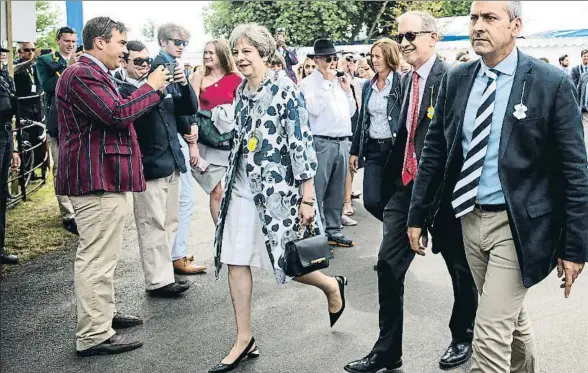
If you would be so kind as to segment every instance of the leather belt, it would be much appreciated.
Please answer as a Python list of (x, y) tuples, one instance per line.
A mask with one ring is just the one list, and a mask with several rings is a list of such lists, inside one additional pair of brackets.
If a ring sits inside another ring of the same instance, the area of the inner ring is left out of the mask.
[(483, 212), (499, 212), (506, 211), (506, 204), (475, 204), (475, 208)]
[(379, 139), (369, 138), (368, 142), (371, 142), (379, 144), (384, 144), (391, 143), (393, 142), (393, 138)]
[(314, 135), (315, 138), (319, 138), (334, 141), (345, 141), (349, 139), (349, 136), (339, 137), (334, 137), (318, 135)]

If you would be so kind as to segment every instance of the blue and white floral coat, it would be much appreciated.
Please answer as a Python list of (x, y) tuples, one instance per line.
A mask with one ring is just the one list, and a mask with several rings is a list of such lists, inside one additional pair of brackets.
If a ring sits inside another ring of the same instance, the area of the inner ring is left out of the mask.
[[(314, 177), (317, 169), (317, 161), (304, 98), (298, 88), (283, 71), (276, 72), (272, 71), (261, 84), (257, 91), (251, 95), (244, 93), (248, 79), (243, 80), (237, 91), (235, 102), (235, 136), (232, 149), (229, 156), (229, 167), (225, 177), (225, 188), (215, 235), (215, 263), (217, 277), (222, 266), (221, 258), (223, 230), (232, 228), (224, 224), (230, 202), (236, 173), (241, 157), (245, 157), (247, 175), (261, 224), (266, 246), (278, 283), (285, 283), (288, 279), (283, 272), (285, 244), (298, 238), (298, 208), (301, 201), (301, 186), (303, 181)], [(250, 152), (247, 147), (248, 140), (256, 126), (261, 136), (261, 144), (255, 152)], [(315, 204), (315, 234), (322, 234), (318, 211)]]

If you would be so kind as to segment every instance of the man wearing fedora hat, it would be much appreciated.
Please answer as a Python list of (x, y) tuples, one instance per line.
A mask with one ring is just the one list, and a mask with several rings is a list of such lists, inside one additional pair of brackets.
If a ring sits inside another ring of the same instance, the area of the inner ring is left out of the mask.
[(349, 78), (345, 76), (340, 76), (333, 67), (333, 62), (338, 61), (337, 52), (331, 39), (319, 39), (315, 41), (313, 53), (308, 55), (316, 63), (317, 69), (302, 81), (300, 87), (306, 99), (308, 113), (318, 159), (318, 167), (315, 179), (316, 198), (318, 203), (322, 222), (331, 245), (342, 247), (354, 247), (354, 242), (343, 235), (341, 222), (344, 198), (344, 190), (347, 173), (350, 148), (349, 138), (352, 134), (351, 118), (356, 111), (356, 107)]

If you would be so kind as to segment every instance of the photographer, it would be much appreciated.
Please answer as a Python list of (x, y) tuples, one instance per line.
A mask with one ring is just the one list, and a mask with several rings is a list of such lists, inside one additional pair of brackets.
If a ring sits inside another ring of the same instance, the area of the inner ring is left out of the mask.
[[(20, 165), (20, 159), (18, 153), (13, 150), (13, 135), (12, 131), (13, 105), (15, 90), (13, 80), (5, 69), (0, 69), (0, 264), (18, 264), (18, 256), (9, 254), (4, 251), (6, 212), (8, 193), (8, 176), (10, 168), (18, 168)], [(2, 63), (8, 50), (0, 47), (0, 53), (2, 53)]]
[(285, 60), (285, 65), (284, 67), (289, 78), (295, 83), (297, 83), (297, 78), (296, 74), (293, 69), (294, 66), (298, 64), (298, 60), (297, 55), (295, 49), (286, 46), (286, 32), (285, 28), (278, 28), (276, 32), (277, 54), (281, 56)]
[(337, 52), (332, 41), (328, 39), (317, 39), (314, 44), (314, 53), (309, 55), (316, 62), (317, 69), (301, 82), (300, 87), (305, 96), (309, 115), (311, 131), (313, 136), (318, 158), (318, 169), (315, 178), (316, 197), (325, 231), (331, 245), (342, 247), (351, 247), (356, 244), (344, 236), (342, 232), (342, 216), (345, 186), (348, 169), (350, 146), (349, 138), (352, 134), (351, 117), (356, 113), (356, 104), (351, 87), (351, 81), (343, 72), (339, 72), (333, 69), (333, 65), (338, 61)]
[[(45, 112), (49, 146), (53, 161), (53, 169), (54, 183), (57, 177), (59, 163), (58, 146), (57, 113), (54, 106), (56, 85), (59, 77), (68, 65), (69, 61), (74, 55), (76, 47), (77, 34), (76, 30), (66, 26), (60, 28), (57, 32), (56, 37), (59, 50), (49, 54), (44, 54), (38, 57), (36, 65), (38, 79), (42, 88), (45, 93)], [(66, 196), (59, 195), (56, 191), (56, 195), (62, 219), (62, 223), (65, 229), (74, 234), (78, 234), (77, 225), (75, 219), (75, 214), (70, 199)]]
[[(164, 92), (166, 98), (158, 105), (147, 111), (136, 120), (134, 124), (143, 159), (143, 172), (148, 186), (145, 192), (135, 194), (133, 199), (135, 219), (146, 286), (149, 295), (159, 297), (170, 297), (177, 296), (189, 289), (189, 284), (175, 282), (171, 251), (178, 228), (180, 195), (180, 174), (188, 171), (178, 135), (177, 119), (182, 116), (195, 114), (198, 106), (196, 95), (189, 84), (182, 68), (178, 65), (164, 64), (173, 74), (172, 82)], [(123, 65), (126, 78), (118, 87), (122, 97), (128, 97), (145, 84), (144, 78), (149, 71), (152, 60), (145, 45), (138, 41), (130, 41), (127, 45), (128, 53), (125, 53)], [(153, 63), (153, 69), (157, 68), (157, 64)]]

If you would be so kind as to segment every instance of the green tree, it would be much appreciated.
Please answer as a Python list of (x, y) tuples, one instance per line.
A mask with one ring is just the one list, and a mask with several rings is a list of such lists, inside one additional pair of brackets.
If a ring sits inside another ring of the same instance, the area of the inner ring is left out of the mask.
[(393, 34), (396, 27), (396, 17), (409, 10), (425, 10), (430, 12), (436, 17), (448, 17), (468, 14), (471, 1), (334, 1), (330, 0), (316, 1), (302, 0), (304, 1), (219, 1), (213, 2), (204, 10), (204, 22), (206, 31), (215, 37), (228, 37), (235, 26), (242, 23), (255, 22), (268, 27), (273, 33), (277, 27), (287, 27), (290, 44), (297, 46), (310, 46), (318, 37), (329, 37), (340, 43), (349, 43), (359, 38), (369, 40)]
[(50, 48), (57, 49), (57, 45), (55, 37), (58, 27), (58, 21), (61, 17), (61, 13), (59, 9), (55, 7), (53, 3), (49, 1), (36, 1), (36, 29), (37, 41), (36, 43), (38, 48)]

